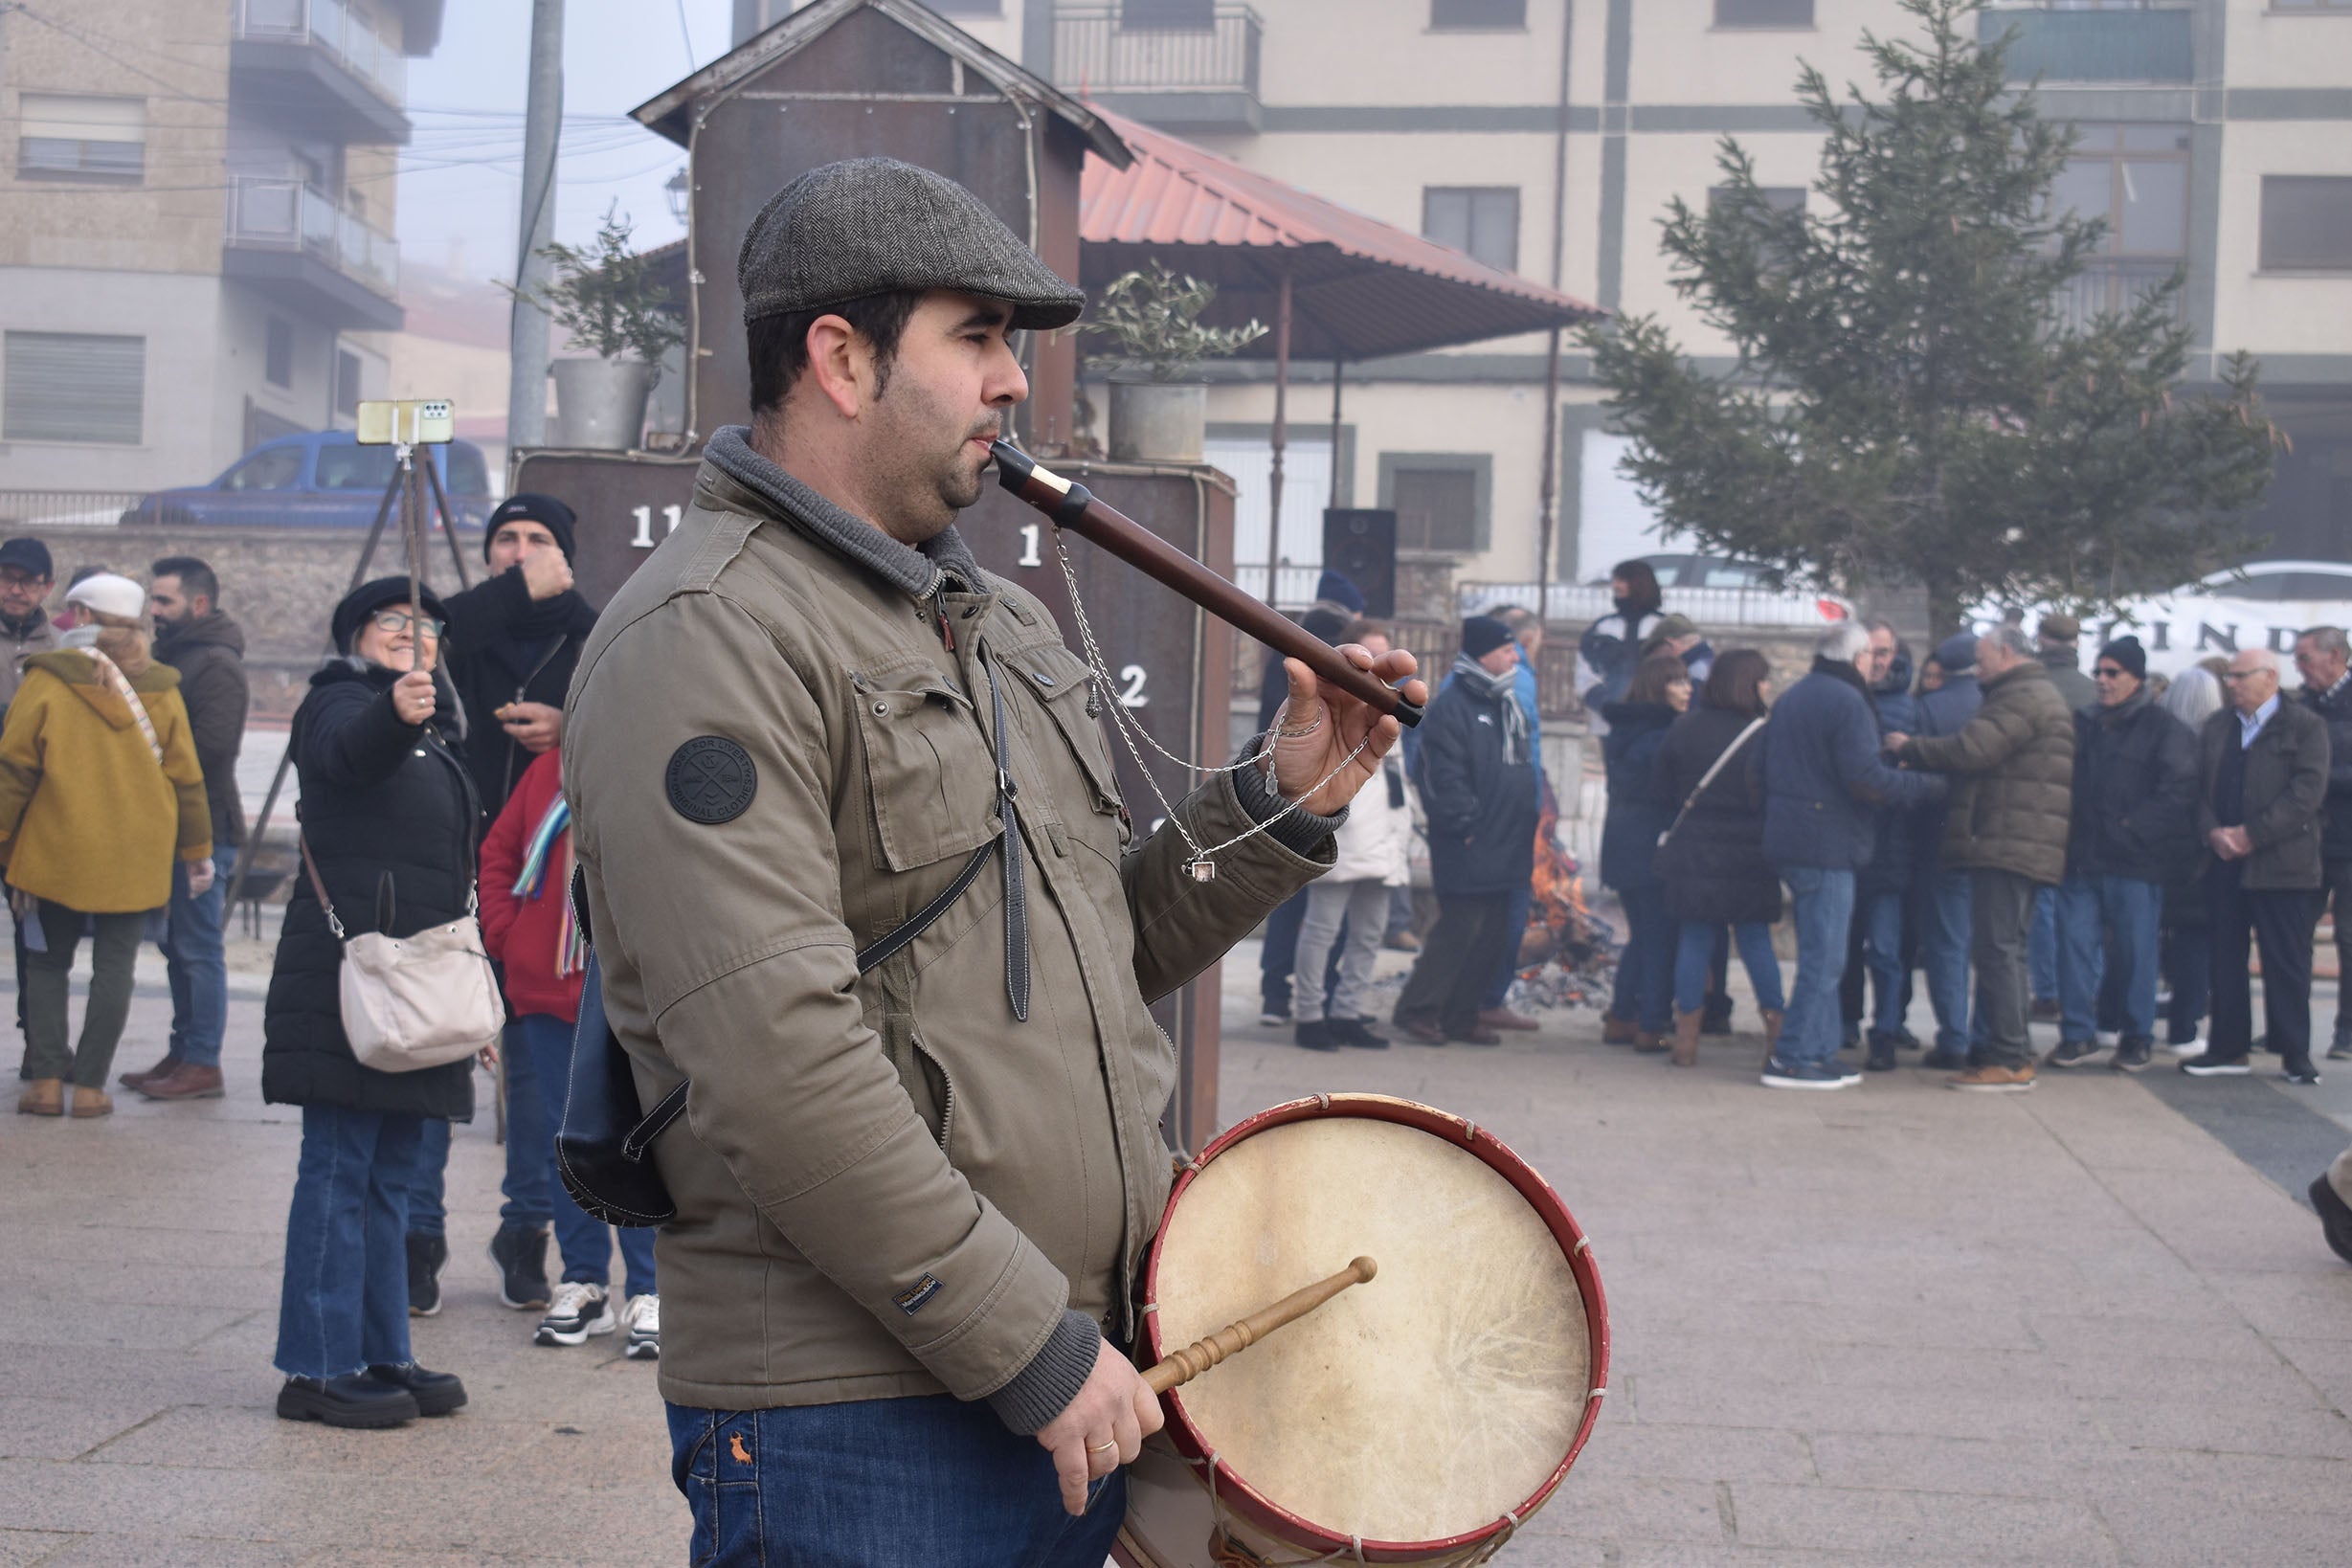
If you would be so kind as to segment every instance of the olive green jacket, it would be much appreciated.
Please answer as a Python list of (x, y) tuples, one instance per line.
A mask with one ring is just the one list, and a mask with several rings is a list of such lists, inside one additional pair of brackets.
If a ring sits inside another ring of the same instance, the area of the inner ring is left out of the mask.
[(2004, 870), (2050, 886), (2063, 882), (2071, 820), (2074, 734), (2073, 718), (2043, 663), (2028, 660), (2003, 676), (1981, 682), (1982, 706), (1951, 735), (1913, 737), (1901, 750), (1898, 760), (1911, 767), (1953, 774), (1940, 862), (1947, 869)]
[[(1184, 983), (1332, 861), (1328, 818), (1301, 854), (1266, 833), (1219, 855), (1213, 882), (1185, 874), (1189, 851), (1171, 826), (1133, 843), (1083, 665), (1034, 595), (978, 571), (952, 529), (917, 554), (792, 482), (757, 488), (707, 459), (684, 519), (615, 597), (584, 648), (568, 705), (563, 769), (609, 1016), (648, 1106), (690, 1076), (686, 1112), (653, 1146), (679, 1215), (657, 1242), (663, 1298), (662, 1396), (680, 1404), (735, 1410), (936, 1393), (986, 1398), (1024, 1371), (1075, 1308), (1120, 1339), (1131, 1333), (1133, 1283), (1172, 1179), (1159, 1120), (1176, 1075), (1176, 1052), (1145, 1003)], [(1029, 1015), (1019, 1022), (1008, 998), (1004, 878), (993, 862), (949, 912), (907, 949), (861, 977), (852, 958), (925, 907), (997, 830), (991, 686), (983, 660), (998, 671), (1026, 867)], [(1230, 774), (1219, 774), (1176, 807), (1198, 840), (1214, 845), (1253, 825)], [(668, 778), (680, 748), (707, 735), (740, 746), (751, 770), (680, 787)]]

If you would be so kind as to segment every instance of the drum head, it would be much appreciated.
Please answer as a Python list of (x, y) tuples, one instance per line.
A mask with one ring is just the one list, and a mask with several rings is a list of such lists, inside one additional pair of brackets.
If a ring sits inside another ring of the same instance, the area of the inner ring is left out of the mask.
[[(1563, 1230), (1575, 1234), (1564, 1209), (1549, 1218), (1488, 1158), (1453, 1137), (1335, 1100), (1325, 1113), (1233, 1131), (1189, 1179), (1162, 1226), (1153, 1274), (1154, 1350), (1162, 1355), (1370, 1254), (1378, 1274), (1171, 1394), (1179, 1444), (1217, 1455), (1220, 1475), (1330, 1539), (1434, 1544), (1485, 1531), (1550, 1490), (1586, 1428), (1596, 1339)], [(1507, 1151), (1493, 1146), (1557, 1210), (1557, 1199)], [(1464, 1126), (1423, 1107), (1403, 1107), (1439, 1126)]]

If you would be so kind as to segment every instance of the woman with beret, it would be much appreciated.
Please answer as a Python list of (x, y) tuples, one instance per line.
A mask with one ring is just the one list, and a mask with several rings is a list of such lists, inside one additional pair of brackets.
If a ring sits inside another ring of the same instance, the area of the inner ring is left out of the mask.
[[(427, 1122), (471, 1119), (472, 1061), (391, 1074), (359, 1064), (343, 1030), (339, 997), (342, 947), (308, 871), (293, 885), (265, 1006), (264, 1099), (302, 1108), (302, 1145), (289, 1219), (276, 1363), (287, 1379), (277, 1400), (280, 1417), (373, 1428), (457, 1410), (467, 1399), (458, 1378), (418, 1368), (410, 1352), (405, 1239), (408, 1202)], [(303, 846), (344, 931), (410, 935), (468, 912), (475, 876), (476, 793), (457, 749), (465, 732), (461, 712), (437, 665), (442, 628), (440, 600), (403, 578), (381, 578), (357, 589), (335, 608), (331, 627), (340, 655), (316, 673), (291, 726)]]

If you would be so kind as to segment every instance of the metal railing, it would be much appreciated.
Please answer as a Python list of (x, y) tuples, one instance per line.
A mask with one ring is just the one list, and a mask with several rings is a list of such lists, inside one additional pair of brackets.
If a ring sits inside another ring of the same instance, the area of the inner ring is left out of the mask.
[(1132, 27), (1123, 24), (1124, 8), (1116, 3), (1056, 8), (1054, 77), (1060, 86), (1108, 93), (1149, 92), (1243, 92), (1255, 99), (1259, 89), (1262, 23), (1254, 11), (1244, 5), (1218, 4), (1212, 9), (1209, 27), (1197, 29)]
[(401, 105), (405, 97), (405, 58), (397, 42), (385, 38), (370, 21), (341, 0), (236, 0), (235, 37), (265, 42), (309, 43), (326, 53), (393, 105)]
[[(1692, 618), (1702, 630), (1732, 626), (1819, 628), (1852, 616), (1851, 603), (1837, 595), (1802, 589), (1714, 589), (1670, 587), (1665, 590), (1668, 610)], [(1556, 626), (1581, 627), (1614, 611), (1607, 586), (1555, 584), (1543, 591), (1543, 620)], [(1457, 585), (1458, 607), (1465, 616), (1504, 605), (1533, 606), (1539, 591), (1534, 583), (1465, 582)]]
[[(2062, 324), (2078, 330), (2087, 327), (2095, 315), (2123, 311), (2169, 279), (2182, 264), (2175, 259), (2109, 258), (2094, 259), (2087, 269), (2069, 283), (2066, 293), (2054, 302)], [(2174, 300), (2176, 320), (2183, 314), (2184, 301), (2177, 294)]]
[(141, 492), (0, 488), (0, 530), (117, 526), (123, 513), (141, 501)]
[(2086, 9), (2012, 1), (1980, 14), (1980, 37), (1988, 43), (2014, 30), (2007, 64), (2011, 79), (2022, 80), (2038, 76), (2052, 81), (2190, 81), (2194, 75), (2193, 15), (2180, 0), (2162, 0), (2128, 9)]
[(318, 190), (297, 179), (239, 176), (232, 182), (227, 245), (240, 249), (299, 252), (312, 256), (386, 298), (398, 297), (398, 241), (342, 210)]

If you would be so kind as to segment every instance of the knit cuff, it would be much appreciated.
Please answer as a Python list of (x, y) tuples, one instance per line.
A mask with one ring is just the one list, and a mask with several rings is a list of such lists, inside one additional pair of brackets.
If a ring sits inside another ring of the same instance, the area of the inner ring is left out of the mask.
[[(1313, 814), (1301, 807), (1289, 811), (1266, 828), (1266, 836), (1301, 856), (1313, 857), (1347, 818), (1348, 807), (1330, 817)], [(1236, 795), (1254, 822), (1265, 824), (1289, 806), (1260, 767), (1252, 763), (1231, 773)], [(1266, 736), (1256, 736), (1243, 750), (1243, 756), (1255, 756), (1264, 747)]]
[(1076, 1398), (1096, 1363), (1103, 1335), (1096, 1322), (1082, 1311), (1068, 1309), (1042, 1349), (1009, 1382), (985, 1398), (993, 1409), (1015, 1434), (1032, 1435), (1056, 1419)]

